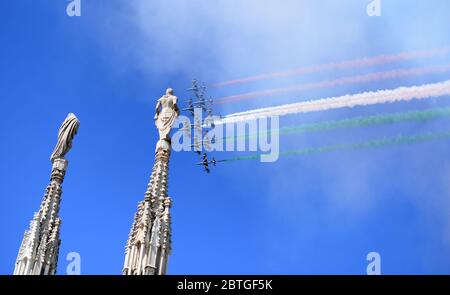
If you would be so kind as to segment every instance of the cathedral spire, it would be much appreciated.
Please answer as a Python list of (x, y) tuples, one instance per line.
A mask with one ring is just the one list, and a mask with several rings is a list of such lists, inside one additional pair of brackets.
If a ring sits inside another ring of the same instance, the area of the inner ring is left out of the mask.
[(173, 95), (173, 90), (169, 88), (164, 96), (158, 100), (156, 108), (155, 122), (158, 129), (160, 138), (156, 145), (155, 156), (155, 160), (152, 172), (145, 196), (143, 201), (139, 202), (126, 246), (123, 273), (125, 275), (162, 275), (166, 274), (167, 270), (168, 257), (171, 250), (171, 226), (170, 215), (171, 199), (168, 195), (168, 173), (169, 161), (171, 150), (171, 143), (169, 134), (174, 122), (178, 116), (179, 112), (177, 104), (177, 97)]
[(59, 217), (59, 210), (62, 192), (61, 186), (63, 182), (68, 162), (64, 157), (70, 149), (72, 145), (72, 141), (79, 127), (79, 122), (75, 115), (70, 113), (60, 127), (58, 137), (58, 141), (54, 151), (51, 157), (52, 167), (50, 182), (46, 189), (39, 211), (35, 213), (27, 231), (26, 229), (19, 251), (15, 266), (14, 275), (52, 275), (56, 273), (58, 258), (59, 248), (61, 241), (59, 237), (61, 221)]

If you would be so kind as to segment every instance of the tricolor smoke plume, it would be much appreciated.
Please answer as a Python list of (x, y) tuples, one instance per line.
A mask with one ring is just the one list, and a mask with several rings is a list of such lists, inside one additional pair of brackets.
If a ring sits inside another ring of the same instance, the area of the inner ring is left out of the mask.
[(220, 98), (216, 100), (216, 104), (223, 104), (256, 98), (260, 98), (265, 97), (283, 94), (297, 92), (314, 89), (321, 89), (335, 87), (345, 85), (349, 85), (372, 82), (394, 79), (397, 79), (434, 73), (442, 73), (450, 71), (450, 65), (441, 65), (439, 66), (431, 66), (406, 69), (400, 69), (353, 76), (345, 77), (336, 79), (290, 86), (281, 88), (278, 88), (261, 91), (257, 91)]
[[(299, 155), (317, 154), (320, 153), (333, 152), (347, 150), (358, 150), (372, 148), (377, 148), (389, 146), (416, 144), (431, 141), (442, 140), (446, 140), (450, 139), (450, 131), (445, 132), (435, 133), (428, 133), (410, 136), (406, 136), (400, 135), (393, 137), (374, 140), (359, 143), (349, 144), (332, 145), (312, 148), (306, 148), (297, 150), (293, 150), (284, 152), (280, 152), (280, 156)], [(251, 160), (256, 160), (260, 159), (259, 153), (246, 156), (242, 156), (221, 160), (221, 162), (229, 162)]]
[(232, 137), (226, 137), (222, 139), (218, 139), (218, 141), (225, 141), (232, 138), (255, 138), (262, 134), (278, 133), (280, 135), (296, 134), (300, 133), (330, 131), (338, 129), (357, 128), (399, 123), (400, 122), (426, 122), (432, 120), (444, 118), (450, 118), (450, 107), (444, 107), (442, 108), (437, 108), (424, 110), (410, 111), (397, 113), (373, 115), (369, 116), (351, 118), (339, 120), (305, 124), (293, 126), (288, 126), (273, 130), (268, 130), (267, 132), (239, 135)]
[(282, 77), (287, 77), (320, 72), (353, 68), (359, 68), (378, 65), (386, 64), (401, 61), (423, 58), (429, 58), (437, 56), (446, 56), (450, 51), (450, 47), (445, 47), (443, 48), (411, 52), (406, 52), (393, 55), (382, 55), (373, 57), (356, 59), (335, 63), (330, 63), (321, 65), (304, 67), (283, 71), (259, 75), (233, 80), (218, 83), (211, 85), (214, 87), (219, 87), (230, 86), (232, 85), (265, 80)]
[(329, 110), (331, 109), (348, 108), (359, 106), (364, 106), (387, 103), (433, 98), (450, 95), (450, 80), (442, 82), (427, 84), (420, 86), (402, 87), (391, 90), (381, 90), (373, 92), (366, 92), (357, 94), (326, 98), (283, 105), (272, 107), (258, 109), (232, 114), (225, 117), (214, 122), (216, 125), (240, 122), (275, 116), (282, 116), (292, 114), (305, 113)]

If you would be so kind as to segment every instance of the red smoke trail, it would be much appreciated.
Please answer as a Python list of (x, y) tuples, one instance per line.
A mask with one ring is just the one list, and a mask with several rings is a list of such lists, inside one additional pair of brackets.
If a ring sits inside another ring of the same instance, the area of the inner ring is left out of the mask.
[(430, 58), (435, 56), (446, 55), (450, 52), (450, 47), (445, 47), (443, 48), (411, 52), (406, 52), (394, 55), (382, 55), (373, 57), (356, 59), (335, 63), (330, 63), (321, 65), (302, 67), (289, 70), (253, 76), (218, 83), (211, 85), (214, 87), (222, 87), (251, 82), (271, 79), (274, 78), (295, 76), (326, 71), (347, 69), (352, 68), (359, 68), (390, 63), (400, 61), (422, 58)]
[(409, 77), (434, 73), (441, 73), (450, 71), (450, 65), (444, 65), (440, 66), (433, 66), (405, 69), (399, 69), (390, 71), (371, 73), (369, 74), (345, 77), (333, 80), (329, 80), (292, 86), (261, 91), (252, 92), (236, 95), (220, 98), (216, 100), (216, 104), (224, 104), (249, 99), (276, 95), (294, 92), (298, 92), (307, 90), (327, 88), (339, 86), (371, 82), (394, 79)]

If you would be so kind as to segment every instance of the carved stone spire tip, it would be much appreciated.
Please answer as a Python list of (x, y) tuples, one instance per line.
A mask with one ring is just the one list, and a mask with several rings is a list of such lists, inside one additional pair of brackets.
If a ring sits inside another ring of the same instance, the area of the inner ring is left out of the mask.
[(64, 121), (61, 126), (58, 133), (58, 140), (55, 148), (50, 158), (53, 164), (55, 159), (62, 158), (68, 153), (72, 146), (72, 141), (74, 137), (77, 133), (80, 123), (76, 116), (72, 113), (69, 113)]
[(167, 140), (170, 144), (170, 138), (169, 134), (175, 121), (179, 114), (179, 110), (177, 102), (178, 98), (172, 94), (174, 93), (173, 88), (167, 88), (166, 94), (161, 97), (157, 100), (157, 104), (155, 110), (156, 113), (154, 118), (155, 120), (155, 124), (159, 132), (160, 140)]

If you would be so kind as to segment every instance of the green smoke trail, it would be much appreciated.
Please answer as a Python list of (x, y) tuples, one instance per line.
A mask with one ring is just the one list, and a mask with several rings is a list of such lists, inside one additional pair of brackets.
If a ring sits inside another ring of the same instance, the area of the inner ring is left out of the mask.
[[(398, 113), (374, 115), (373, 116), (359, 117), (333, 121), (327, 121), (323, 122), (284, 127), (271, 131), (261, 132), (261, 135), (267, 134), (269, 137), (272, 131), (274, 134), (285, 135), (297, 133), (316, 132), (326, 131), (338, 129), (355, 128), (381, 125), (386, 124), (391, 124), (409, 121), (424, 122), (436, 119), (450, 117), (450, 107), (446, 107), (442, 108), (438, 108), (426, 110), (412, 111)], [(236, 138), (257, 138), (259, 133), (254, 133), (252, 134), (248, 134), (226, 137), (225, 136), (222, 140), (218, 139), (218, 142)]]
[[(280, 153), (280, 156), (298, 155), (305, 155), (339, 151), (346, 150), (358, 150), (370, 148), (378, 148), (387, 146), (402, 145), (416, 144), (430, 141), (450, 139), (450, 131), (445, 132), (435, 133), (428, 133), (410, 136), (399, 135), (394, 137), (378, 139), (359, 143), (332, 145), (312, 148), (308, 148), (283, 152)], [(229, 162), (260, 159), (260, 154), (253, 154), (248, 156), (243, 156), (220, 160), (223, 162)]]

